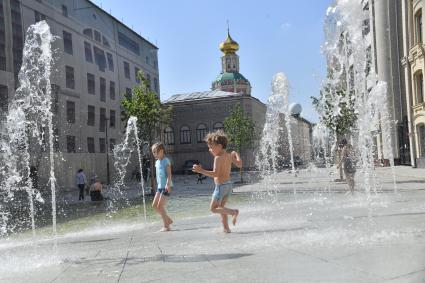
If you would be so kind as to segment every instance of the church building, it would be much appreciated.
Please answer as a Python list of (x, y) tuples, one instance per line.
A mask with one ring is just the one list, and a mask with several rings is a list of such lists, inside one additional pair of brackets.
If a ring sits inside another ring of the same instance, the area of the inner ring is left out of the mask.
[[(227, 38), (220, 45), (220, 49), (223, 53), (221, 60), (222, 69), (216, 80), (212, 83), (212, 88), (208, 91), (178, 94), (172, 96), (163, 103), (167, 105), (171, 105), (173, 109), (171, 124), (166, 127), (163, 132), (163, 141), (166, 145), (168, 153), (172, 160), (175, 172), (182, 172), (186, 160), (198, 160), (204, 168), (211, 169), (213, 164), (213, 159), (208, 150), (207, 146), (203, 141), (206, 134), (219, 129), (224, 129), (224, 121), (230, 114), (236, 105), (240, 104), (246, 115), (251, 117), (255, 124), (255, 130), (258, 138), (262, 131), (265, 119), (266, 105), (251, 95), (251, 83), (240, 72), (239, 56), (235, 53), (240, 49), (238, 43), (232, 39), (228, 31)], [(255, 151), (257, 139), (250, 148), (242, 149), (241, 156), (244, 162), (244, 168), (253, 168), (255, 164)]]

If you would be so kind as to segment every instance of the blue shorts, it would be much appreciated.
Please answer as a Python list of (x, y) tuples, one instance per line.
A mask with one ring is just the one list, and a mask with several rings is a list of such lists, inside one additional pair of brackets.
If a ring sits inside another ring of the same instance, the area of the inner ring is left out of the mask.
[(222, 184), (216, 184), (214, 191), (212, 196), (215, 201), (220, 202), (225, 198), (229, 197), (231, 195), (233, 186), (231, 181), (228, 181)]
[(158, 188), (156, 192), (164, 195), (165, 196), (169, 196), (170, 194), (171, 193), (167, 192), (165, 188)]

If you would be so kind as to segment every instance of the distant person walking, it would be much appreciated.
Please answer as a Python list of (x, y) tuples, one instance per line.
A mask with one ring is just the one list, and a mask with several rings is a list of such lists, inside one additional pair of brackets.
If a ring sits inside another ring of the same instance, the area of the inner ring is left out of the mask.
[(355, 187), (354, 177), (356, 170), (355, 163), (353, 159), (352, 152), (352, 147), (347, 141), (344, 137), (340, 142), (339, 147), (340, 147), (342, 151), (341, 155), (341, 159), (337, 167), (338, 168), (342, 167), (349, 187), (349, 191), (345, 194), (347, 194), (351, 193), (353, 196), (354, 192), (354, 185)]
[(83, 169), (79, 169), (77, 172), (76, 177), (76, 184), (79, 189), (79, 200), (84, 200), (84, 189), (87, 183), (87, 180), (85, 175)]

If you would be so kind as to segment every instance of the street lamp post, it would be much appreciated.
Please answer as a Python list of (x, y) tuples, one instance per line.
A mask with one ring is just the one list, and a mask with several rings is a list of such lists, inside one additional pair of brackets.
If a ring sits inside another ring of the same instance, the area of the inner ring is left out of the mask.
[(104, 118), (105, 122), (105, 130), (106, 148), (106, 161), (107, 185), (110, 185), (110, 173), (109, 156), (109, 151), (108, 134), (108, 126), (107, 121), (111, 120), (109, 119), (105, 116)]

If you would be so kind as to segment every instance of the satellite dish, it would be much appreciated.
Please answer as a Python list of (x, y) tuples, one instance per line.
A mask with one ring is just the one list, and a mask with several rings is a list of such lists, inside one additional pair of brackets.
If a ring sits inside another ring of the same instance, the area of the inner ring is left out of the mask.
[(300, 104), (296, 103), (292, 103), (289, 107), (290, 111), (290, 114), (294, 116), (299, 116), (301, 114), (302, 110), (302, 106)]

